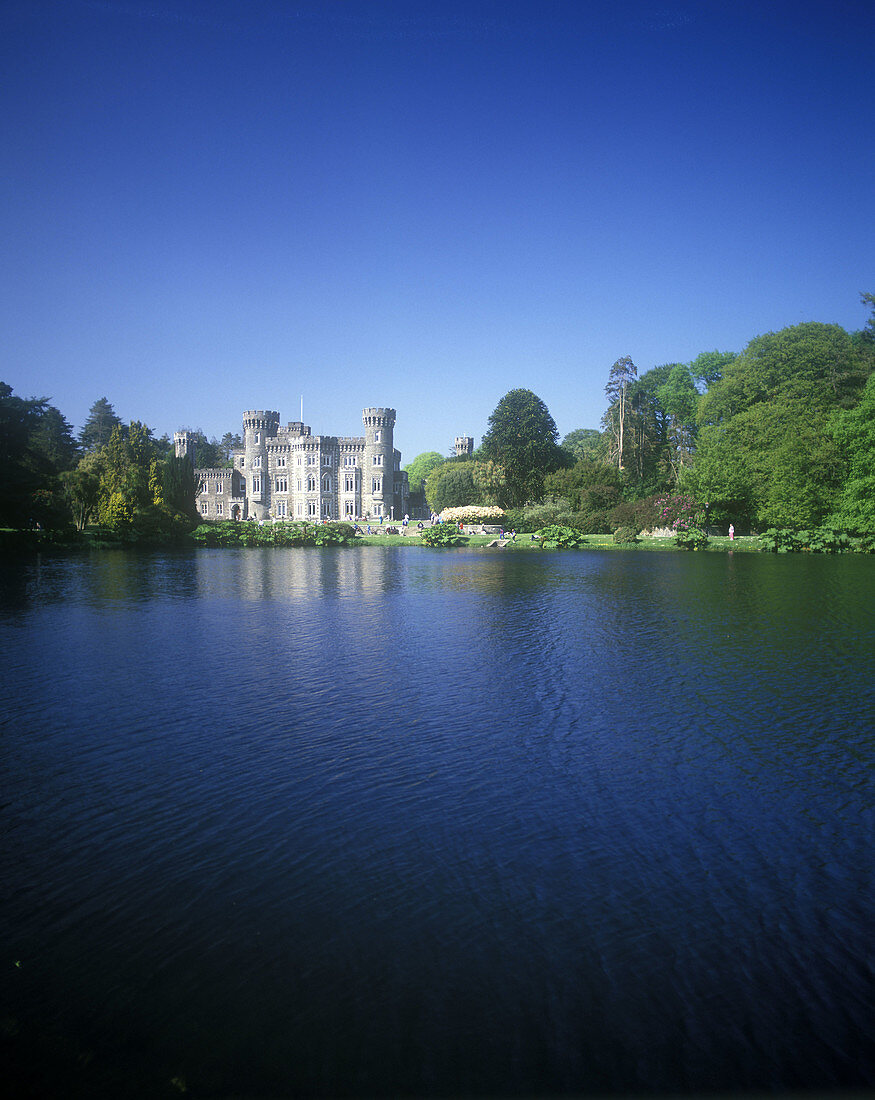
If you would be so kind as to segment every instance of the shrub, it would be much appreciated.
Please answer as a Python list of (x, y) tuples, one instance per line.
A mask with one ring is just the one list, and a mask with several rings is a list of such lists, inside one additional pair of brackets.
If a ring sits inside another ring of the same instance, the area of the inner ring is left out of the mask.
[(622, 526), (616, 529), (613, 533), (613, 540), (615, 544), (636, 544), (638, 541), (638, 532), (634, 527)]
[(824, 527), (806, 531), (797, 531), (786, 528), (772, 528), (759, 535), (760, 551), (776, 553), (800, 552), (821, 553), (872, 552), (875, 542), (872, 536), (856, 535), (845, 531)]
[(684, 529), (678, 529), (675, 538), (675, 544), (678, 548), (686, 550), (699, 550), (704, 548), (709, 544), (709, 539), (706, 532), (697, 527), (691, 527)]
[(422, 530), (420, 534), (421, 542), (429, 546), (456, 546), (465, 545), (468, 541), (468, 536), (461, 534), (452, 523), (441, 523)]
[(568, 526), (556, 524), (552, 524), (537, 531), (536, 536), (540, 541), (540, 547), (550, 549), (564, 549), (575, 548), (584, 544), (586, 540), (582, 536), (580, 531)]

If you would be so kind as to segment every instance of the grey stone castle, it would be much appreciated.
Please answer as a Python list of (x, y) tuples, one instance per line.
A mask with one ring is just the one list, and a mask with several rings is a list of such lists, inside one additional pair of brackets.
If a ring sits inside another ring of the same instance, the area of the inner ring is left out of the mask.
[[(248, 411), (243, 413), (243, 450), (234, 451), (232, 468), (196, 469), (200, 484), (197, 505), (205, 519), (254, 519), (260, 521), (304, 521), (373, 519), (400, 520), (409, 510), (408, 474), (400, 469), (401, 455), (393, 446), (394, 408), (364, 408), (362, 415), (365, 432), (364, 437), (314, 436), (308, 426), (299, 421), (280, 426), (280, 414), (274, 411)], [(176, 456), (190, 456), (195, 464), (194, 439), (187, 430), (174, 433)]]

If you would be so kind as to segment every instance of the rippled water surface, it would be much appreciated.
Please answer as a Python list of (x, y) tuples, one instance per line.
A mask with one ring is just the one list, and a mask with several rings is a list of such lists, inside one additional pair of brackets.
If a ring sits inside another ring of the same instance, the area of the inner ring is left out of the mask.
[(226, 550), (147, 556), (117, 554), (6, 563), (0, 581), (0, 778), (2, 782), (0, 1033), (8, 1080), (36, 1095), (219, 1096), (534, 1094), (874, 1086), (873, 730), (875, 726), (875, 561), (869, 558), (647, 553), (532, 554), (361, 548), (350, 550)]

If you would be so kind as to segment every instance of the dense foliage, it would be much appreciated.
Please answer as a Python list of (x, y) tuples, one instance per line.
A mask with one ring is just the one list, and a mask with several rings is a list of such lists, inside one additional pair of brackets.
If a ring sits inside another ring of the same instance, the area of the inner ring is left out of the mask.
[(225, 521), (199, 525), (192, 533), (192, 538), (202, 545), (214, 547), (241, 546), (284, 546), (289, 547), (343, 545), (351, 544), (354, 540), (354, 526), (343, 522), (319, 524), (296, 522), (284, 522), (261, 525), (253, 522)]
[(421, 530), (420, 537), (422, 543), (429, 546), (459, 546), (467, 544), (468, 536), (460, 532), (455, 524), (445, 523), (439, 523)]
[(502, 469), (502, 478), (494, 484), (495, 502), (504, 507), (520, 506), (531, 500), (538, 500), (543, 496), (545, 476), (565, 463), (564, 455), (558, 445), (558, 431), (554, 421), (543, 401), (528, 389), (514, 389), (503, 397), (489, 418), (487, 431), (482, 441), (481, 448), (484, 458)]

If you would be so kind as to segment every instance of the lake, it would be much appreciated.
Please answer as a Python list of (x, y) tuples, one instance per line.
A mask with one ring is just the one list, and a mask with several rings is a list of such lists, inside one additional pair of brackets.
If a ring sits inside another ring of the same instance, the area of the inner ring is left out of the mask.
[(875, 561), (871, 557), (621, 552), (522, 553), (363, 547), (98, 554), (5, 561), (0, 582), (0, 775), (2, 782), (0, 1025), (6, 1077), (24, 1096), (268, 1096), (609, 1094), (757, 1089), (861, 1089), (875, 1085), (875, 883), (873, 879), (875, 720)]

